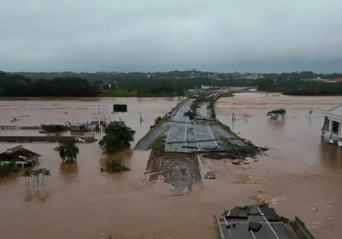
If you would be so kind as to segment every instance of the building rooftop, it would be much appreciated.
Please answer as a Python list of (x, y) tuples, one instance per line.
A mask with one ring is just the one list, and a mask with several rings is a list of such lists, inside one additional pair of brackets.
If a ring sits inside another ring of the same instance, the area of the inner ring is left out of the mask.
[(254, 238), (273, 239), (277, 238), (282, 239), (313, 239), (313, 237), (302, 222), (297, 217), (295, 221), (289, 221), (289, 220), (279, 216), (272, 208), (269, 208), (267, 204), (260, 204), (258, 205), (254, 205), (242, 207), (236, 207), (230, 210), (224, 212), (221, 216), (217, 218), (222, 239), (243, 239)]
[(329, 110), (324, 113), (322, 113), (326, 116), (330, 117), (341, 118), (342, 120), (342, 105), (338, 105), (340, 106), (337, 106)]
[(37, 160), (41, 155), (26, 149), (21, 145), (17, 146), (16, 147), (7, 149), (6, 151), (0, 154), (0, 161), (8, 161), (21, 159), (27, 161), (33, 162)]

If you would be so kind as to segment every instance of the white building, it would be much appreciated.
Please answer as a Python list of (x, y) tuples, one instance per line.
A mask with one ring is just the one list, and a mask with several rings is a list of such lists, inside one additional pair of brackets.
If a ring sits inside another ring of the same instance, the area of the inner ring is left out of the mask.
[(212, 89), (216, 87), (212, 86), (201, 85), (201, 89), (205, 90), (208, 89)]
[(323, 113), (324, 117), (324, 123), (322, 129), (322, 137), (323, 137), (331, 142), (337, 142), (341, 141), (341, 143), (338, 143), (342, 145), (342, 104), (338, 106), (333, 108)]

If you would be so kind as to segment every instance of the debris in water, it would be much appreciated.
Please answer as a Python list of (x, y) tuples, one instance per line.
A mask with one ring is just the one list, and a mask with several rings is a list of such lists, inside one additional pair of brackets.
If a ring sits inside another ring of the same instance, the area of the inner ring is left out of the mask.
[(224, 158), (224, 154), (220, 153), (206, 153), (208, 154), (204, 154), (203, 157), (206, 158), (215, 159), (219, 160)]
[(241, 165), (240, 161), (236, 160), (232, 160), (232, 164), (235, 165)]
[(205, 176), (206, 179), (216, 179), (216, 176), (214, 172), (207, 172)]

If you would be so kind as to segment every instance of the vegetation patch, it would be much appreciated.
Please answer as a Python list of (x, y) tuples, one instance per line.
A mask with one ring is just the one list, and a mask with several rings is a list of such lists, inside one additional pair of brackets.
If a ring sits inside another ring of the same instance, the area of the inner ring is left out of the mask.
[[(37, 188), (38, 187), (40, 182), (40, 185), (43, 185), (44, 181), (45, 178), (51, 176), (50, 170), (49, 170), (45, 168), (40, 168), (38, 169), (26, 169), (23, 173), (22, 175), (25, 179), (25, 183), (26, 187), (30, 186), (30, 179), (32, 179), (32, 186), (36, 184)], [(42, 176), (41, 182), (40, 180), (40, 176)]]
[(234, 92), (233, 91), (229, 91), (229, 92), (224, 93), (219, 96), (219, 98), (224, 97), (234, 97)]
[(278, 120), (279, 116), (280, 117), (284, 118), (286, 114), (286, 110), (284, 109), (276, 109), (278, 110), (273, 110), (268, 112), (267, 115), (268, 116), (272, 119), (277, 120)]
[[(302, 95), (307, 96), (330, 95), (342, 95), (342, 83), (339, 82), (335, 83), (330, 83), (310, 80), (306, 80), (305, 78), (310, 79), (309, 76), (312, 79), (316, 77), (314, 74), (310, 74), (306, 75), (298, 73), (298, 76), (278, 75), (271, 77), (260, 78), (255, 82), (258, 87), (258, 90), (262, 91), (275, 92), (280, 92), (286, 95)], [(326, 77), (328, 78), (341, 77), (338, 75), (331, 75)]]
[(167, 122), (168, 122), (169, 118), (166, 114), (164, 117), (160, 117), (160, 116), (155, 119), (155, 123), (152, 127), (151, 125), (151, 128), (157, 128)]
[(42, 124), (41, 126), (41, 130), (47, 133), (58, 132), (62, 132), (67, 130), (67, 127), (64, 125), (46, 125)]
[(56, 149), (59, 153), (60, 158), (61, 158), (63, 163), (72, 164), (74, 163), (77, 164), (77, 160), (76, 160), (79, 153), (79, 149), (76, 145), (75, 139), (71, 138), (67, 139), (62, 140), (60, 144)]
[(4, 165), (0, 165), (0, 178), (6, 177), (13, 173), (15, 173), (19, 172), (19, 169), (13, 164), (2, 164)]
[(88, 80), (77, 77), (54, 78), (50, 80), (40, 79), (33, 80), (24, 76), (8, 74), (0, 71), (0, 96), (19, 97), (17, 96), (38, 97), (70, 97), (93, 96), (97, 96), (97, 89), (90, 84)]
[(100, 146), (104, 152), (104, 153), (109, 154), (120, 152), (124, 149), (130, 147), (130, 142), (134, 140), (134, 137), (135, 131), (128, 127), (122, 122), (119, 122), (115, 121), (108, 124), (105, 130), (106, 135), (103, 138), (99, 143)]
[(157, 92), (153, 93), (147, 92), (143, 92), (136, 90), (129, 91), (127, 90), (107, 90), (105, 91), (100, 91), (102, 92), (98, 95), (101, 97), (171, 97), (182, 96), (183, 94), (179, 95), (175, 92)]
[(164, 148), (164, 144), (162, 139), (160, 138), (157, 140), (156, 140), (152, 146), (153, 151), (154, 150), (158, 150), (158, 151)]
[(103, 166), (102, 170), (106, 171), (107, 172), (118, 172), (131, 170), (129, 168), (123, 165), (122, 160), (122, 159), (108, 156), (103, 162)]
[(150, 131), (146, 134), (138, 141), (136, 145), (139, 145), (142, 141), (146, 139), (146, 137), (152, 133), (161, 126), (169, 121), (170, 117), (167, 115), (163, 116), (165, 117), (157, 117), (155, 120), (155, 124), (151, 126), (150, 127)]

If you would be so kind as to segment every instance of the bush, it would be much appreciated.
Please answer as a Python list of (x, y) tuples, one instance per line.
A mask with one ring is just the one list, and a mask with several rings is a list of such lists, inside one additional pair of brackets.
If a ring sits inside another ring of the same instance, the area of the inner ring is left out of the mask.
[(0, 177), (5, 177), (11, 174), (12, 173), (12, 169), (9, 165), (5, 164), (4, 165), (0, 165)]
[(105, 164), (105, 171), (110, 172), (118, 172), (131, 170), (122, 164), (122, 160), (121, 159), (117, 159), (111, 158), (110, 159), (106, 159)]
[(63, 125), (43, 125), (45, 124), (41, 125), (41, 129), (49, 133), (54, 132), (61, 132), (66, 130), (66, 127)]
[(124, 149), (130, 146), (130, 142), (134, 140), (134, 137), (135, 131), (121, 123), (122, 122), (111, 122), (106, 128), (105, 130), (106, 134), (103, 138), (99, 143), (100, 146), (105, 153), (110, 154), (122, 151)]

